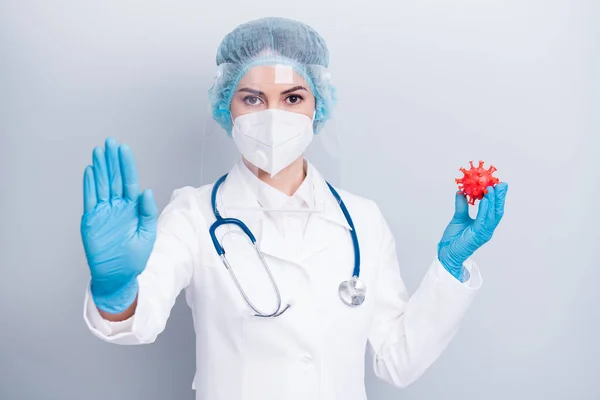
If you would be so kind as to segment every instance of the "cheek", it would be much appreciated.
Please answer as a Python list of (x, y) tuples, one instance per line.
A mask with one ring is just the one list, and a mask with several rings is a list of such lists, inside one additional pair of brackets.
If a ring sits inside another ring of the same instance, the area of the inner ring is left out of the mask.
[(230, 107), (230, 112), (232, 120), (234, 120), (238, 117), (243, 115), (257, 111), (259, 110), (257, 109), (247, 105), (242, 100), (236, 101), (235, 98)]
[(243, 114), (243, 109), (236, 100), (235, 98), (234, 98), (230, 106), (230, 113), (233, 121), (234, 119)]
[(300, 107), (295, 110), (295, 111), (303, 114), (312, 119), (315, 111), (316, 105), (315, 97), (311, 96), (300, 105)]
[(309, 110), (309, 111), (302, 113), (305, 115), (309, 118), (311, 119), (313, 118), (314, 110)]

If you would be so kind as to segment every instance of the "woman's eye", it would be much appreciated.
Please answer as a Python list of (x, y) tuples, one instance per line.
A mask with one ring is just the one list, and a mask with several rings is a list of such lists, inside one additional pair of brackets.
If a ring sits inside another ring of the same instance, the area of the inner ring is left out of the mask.
[(262, 102), (260, 98), (255, 96), (247, 96), (244, 98), (244, 102), (249, 105), (257, 105), (261, 103)]
[(288, 97), (287, 96), (286, 101), (287, 103), (293, 105), (298, 104), (304, 99), (299, 95), (292, 95)]

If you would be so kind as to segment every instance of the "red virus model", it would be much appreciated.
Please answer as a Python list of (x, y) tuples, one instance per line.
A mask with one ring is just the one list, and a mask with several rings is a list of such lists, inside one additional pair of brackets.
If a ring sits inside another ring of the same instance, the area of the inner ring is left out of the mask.
[(461, 178), (456, 178), (455, 182), (459, 184), (458, 188), (464, 196), (468, 198), (468, 203), (474, 206), (475, 200), (481, 200), (487, 192), (487, 187), (492, 186), (500, 182), (498, 178), (493, 176), (493, 173), (497, 170), (492, 164), (487, 170), (483, 168), (484, 161), (479, 161), (478, 167), (474, 167), (473, 162), (469, 161), (471, 169), (467, 170), (461, 166), (460, 171), (465, 175)]

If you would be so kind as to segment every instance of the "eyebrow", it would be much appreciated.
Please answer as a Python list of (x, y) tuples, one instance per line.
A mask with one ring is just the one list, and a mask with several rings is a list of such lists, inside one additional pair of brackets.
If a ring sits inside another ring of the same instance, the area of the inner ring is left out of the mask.
[(307, 89), (305, 87), (301, 86), (296, 86), (282, 92), (281, 91), (281, 95), (283, 95), (291, 93), (296, 91), (301, 90), (307, 91)]
[[(238, 92), (247, 92), (252, 94), (256, 96), (265, 96), (265, 93), (261, 91), (245, 87), (240, 89), (239, 88)], [(281, 95), (283, 95), (291, 93), (300, 90), (308, 91), (305, 87), (301, 86), (296, 86), (281, 92)]]
[(257, 96), (264, 96), (265, 94), (264, 92), (248, 88), (242, 88), (237, 91), (239, 92), (247, 92), (253, 94)]

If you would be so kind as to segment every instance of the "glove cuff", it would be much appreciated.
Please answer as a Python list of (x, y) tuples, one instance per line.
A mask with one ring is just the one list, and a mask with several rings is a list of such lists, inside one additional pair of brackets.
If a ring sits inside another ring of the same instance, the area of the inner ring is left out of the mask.
[(458, 280), (463, 283), (463, 272), (467, 270), (466, 269), (462, 264), (459, 264), (453, 263), (441, 258), (438, 255), (438, 259), (443, 267), (453, 276)]
[(137, 296), (139, 288), (137, 277), (135, 277), (129, 282), (118, 289), (114, 292), (107, 294), (94, 294), (94, 283), (91, 284), (91, 291), (92, 297), (98, 309), (109, 314), (118, 314), (128, 309), (135, 300)]

